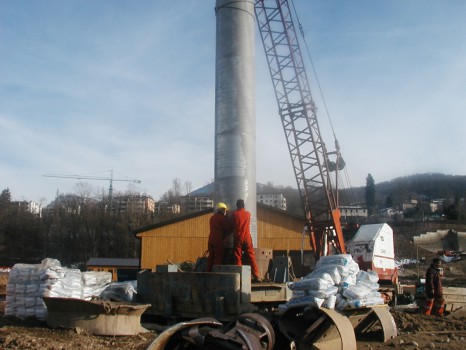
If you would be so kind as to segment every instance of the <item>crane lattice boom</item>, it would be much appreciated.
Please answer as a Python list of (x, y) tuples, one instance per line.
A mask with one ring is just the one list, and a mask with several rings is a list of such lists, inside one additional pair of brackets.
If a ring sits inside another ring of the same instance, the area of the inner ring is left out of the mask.
[[(299, 191), (303, 201), (306, 219), (310, 235), (311, 246), (318, 258), (326, 253), (331, 243), (338, 253), (344, 253), (345, 249), (338, 206), (337, 188), (333, 186), (331, 175), (329, 165), (336, 165), (329, 162), (327, 150), (321, 136), (316, 113), (317, 109), (312, 97), (294, 24), (288, 1), (284, 0), (256, 0), (255, 9), (257, 21), (264, 48), (267, 61), (274, 88), (279, 111), (289, 150)], [(338, 177), (336, 170), (335, 183)]]

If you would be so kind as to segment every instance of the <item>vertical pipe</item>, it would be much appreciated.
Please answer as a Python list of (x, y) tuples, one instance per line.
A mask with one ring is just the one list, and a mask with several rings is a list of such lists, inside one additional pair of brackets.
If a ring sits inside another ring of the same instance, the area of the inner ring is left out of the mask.
[(215, 101), (215, 200), (225, 202), (230, 208), (235, 209), (236, 199), (244, 199), (246, 208), (251, 214), (251, 234), (254, 246), (257, 247), (257, 217), (255, 153), (255, 39), (254, 34), (255, 27), (254, 0), (216, 0), (216, 78)]

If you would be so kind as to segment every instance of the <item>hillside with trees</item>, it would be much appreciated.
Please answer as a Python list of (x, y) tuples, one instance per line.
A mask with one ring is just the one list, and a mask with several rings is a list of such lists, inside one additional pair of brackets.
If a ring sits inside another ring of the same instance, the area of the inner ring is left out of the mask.
[[(427, 173), (423, 174), (418, 174), (396, 178), (392, 180), (378, 183), (375, 180), (374, 193), (374, 203), (370, 203), (364, 202), (364, 205), (373, 204), (374, 214), (385, 208), (395, 208), (401, 210), (403, 203), (410, 202), (417, 202), (417, 210), (427, 216), (432, 213), (429, 204), (434, 201), (442, 204), (442, 211), (434, 214), (447, 215), (450, 220), (466, 220), (466, 214), (465, 200), (466, 196), (466, 176), (452, 175), (448, 175), (437, 173)], [(361, 187), (350, 189), (354, 193), (360, 198), (367, 196), (367, 183), (365, 187)]]
[[(465, 205), (466, 191), (466, 176), (448, 175), (436, 173), (425, 173), (395, 178), (393, 180), (377, 183), (370, 173), (366, 178), (366, 186), (340, 190), (340, 206), (355, 205), (359, 205), (368, 208), (369, 215), (377, 215), (382, 209), (389, 208), (394, 208), (398, 210), (403, 210), (403, 203), (414, 201), (418, 203), (419, 210), (424, 212), (427, 216), (430, 212), (429, 202), (434, 201), (438, 201), (442, 203), (444, 208), (449, 208), (458, 211), (458, 216), (456, 219), (466, 220), (466, 209)], [(274, 186), (269, 184), (269, 188), (284, 194), (287, 199), (288, 211), (301, 215), (302, 211), (301, 201), (297, 190), (289, 187)], [(445, 214), (443, 211), (436, 214)]]
[(381, 195), (390, 196), (395, 200), (399, 201), (410, 196), (417, 196), (426, 200), (433, 199), (463, 198), (466, 197), (466, 176), (447, 175), (438, 173), (429, 173), (425, 174), (418, 174), (404, 177), (400, 177), (389, 181), (377, 184), (377, 190)]

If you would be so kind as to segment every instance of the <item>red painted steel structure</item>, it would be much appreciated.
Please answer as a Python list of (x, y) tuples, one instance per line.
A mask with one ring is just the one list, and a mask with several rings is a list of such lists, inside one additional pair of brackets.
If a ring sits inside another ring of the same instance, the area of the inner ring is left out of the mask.
[[(309, 231), (310, 243), (317, 259), (333, 250), (334, 253), (345, 253), (346, 251), (340, 220), (340, 212), (338, 206), (338, 170), (343, 169), (344, 163), (340, 156), (338, 141), (335, 142), (336, 152), (327, 152), (326, 147), (322, 139), (317, 117), (317, 109), (312, 97), (308, 80), (289, 3), (285, 0), (255, 0), (255, 12), (275, 93), (279, 111), (287, 142), (299, 190), (304, 206), (306, 221)], [(329, 155), (336, 155), (336, 162), (329, 161)], [(334, 170), (335, 178), (330, 177)]]

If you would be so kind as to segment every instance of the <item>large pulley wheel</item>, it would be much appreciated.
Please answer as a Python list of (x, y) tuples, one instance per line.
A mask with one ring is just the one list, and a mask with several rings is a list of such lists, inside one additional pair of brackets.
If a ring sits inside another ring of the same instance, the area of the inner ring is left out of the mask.
[(236, 328), (239, 329), (243, 327), (247, 327), (248, 332), (254, 332), (254, 337), (259, 340), (262, 347), (260, 349), (268, 350), (272, 350), (274, 346), (275, 342), (275, 333), (273, 327), (269, 321), (263, 316), (259, 314), (251, 313), (247, 313), (239, 316), (237, 322)]
[(145, 350), (176, 350), (187, 349), (192, 342), (188, 340), (187, 334), (195, 342), (200, 332), (200, 328), (203, 327), (209, 330), (221, 328), (223, 325), (222, 323), (213, 318), (202, 318), (178, 323), (166, 329), (153, 341), (149, 345)]
[(397, 329), (396, 324), (390, 312), (388, 307), (384, 306), (379, 307), (345, 310), (346, 315), (352, 323), (357, 340), (371, 340), (381, 342), (385, 342), (397, 336)]
[(328, 350), (352, 350), (356, 349), (356, 340), (354, 331), (351, 323), (348, 318), (333, 310), (324, 308), (320, 309), (307, 307), (293, 307), (284, 312), (278, 320), (279, 329), (294, 346), (298, 350), (307, 350), (311, 349)]
[(217, 320), (210, 318), (204, 318), (186, 322), (179, 323), (167, 329), (158, 336), (145, 350), (195, 350), (195, 349), (208, 350), (273, 350), (275, 343), (275, 334), (272, 326), (266, 318), (258, 314), (250, 313), (242, 315), (225, 327)]

